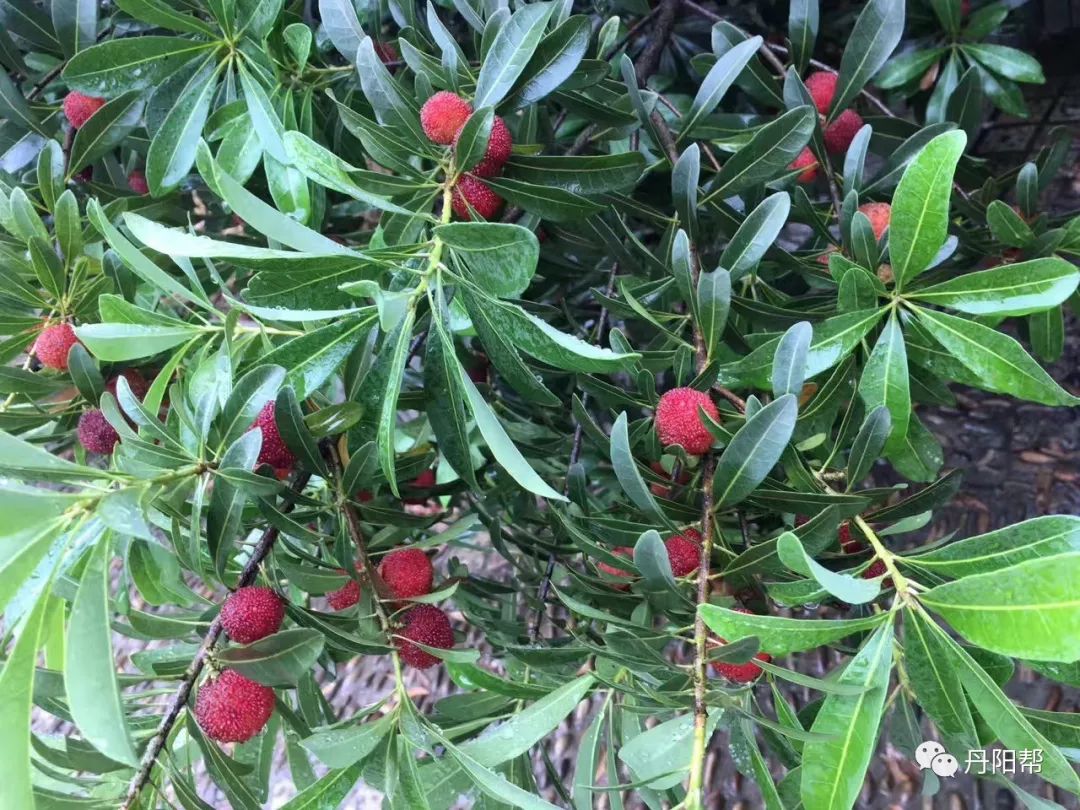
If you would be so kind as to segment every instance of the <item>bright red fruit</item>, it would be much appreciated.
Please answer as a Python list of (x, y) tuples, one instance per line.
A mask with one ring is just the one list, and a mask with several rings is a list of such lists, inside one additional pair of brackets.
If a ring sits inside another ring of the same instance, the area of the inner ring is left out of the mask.
[(111, 454), (120, 437), (114, 427), (109, 423), (100, 409), (93, 408), (85, 411), (80, 417), (77, 430), (78, 439), (85, 449), (91, 452), (106, 455)]
[(197, 695), (195, 707), (195, 717), (200, 727), (209, 738), (221, 742), (243, 742), (252, 738), (264, 728), (274, 709), (274, 694), (273, 689), (246, 678), (234, 670), (227, 670), (214, 680), (204, 683)]
[(472, 106), (468, 101), (449, 91), (441, 91), (430, 97), (421, 108), (420, 118), (423, 131), (434, 144), (447, 145), (452, 144), (473, 110)]
[(876, 240), (880, 240), (890, 223), (891, 215), (891, 206), (889, 203), (877, 202), (870, 202), (862, 205), (858, 207), (858, 211), (863, 213), (869, 220)]
[(285, 615), (285, 607), (281, 598), (271, 588), (252, 586), (240, 588), (228, 596), (221, 610), (222, 624), (230, 639), (238, 643), (247, 644), (273, 634), (279, 630)]
[(714, 421), (719, 421), (719, 411), (707, 393), (687, 387), (682, 387), (667, 391), (660, 398), (655, 415), (656, 426), (662, 446), (681, 445), (688, 454), (701, 455), (709, 451), (713, 442), (713, 437), (697, 413), (700, 406)]
[(838, 75), (830, 71), (817, 71), (806, 78), (805, 85), (810, 94), (819, 113), (823, 115), (827, 114), (834, 98), (837, 84)]
[(394, 640), (403, 663), (418, 669), (426, 669), (439, 663), (440, 659), (410, 642), (418, 642), (437, 649), (451, 649), (454, 645), (454, 634), (448, 617), (440, 608), (422, 604), (412, 608), (404, 615), (402, 628), (398, 634), (402, 637)]
[(809, 147), (804, 147), (794, 161), (789, 165), (789, 169), (803, 169), (797, 177), (797, 182), (805, 184), (813, 182), (818, 175), (818, 162), (812, 151)]
[[(335, 611), (343, 611), (359, 602), (361, 594), (361, 589), (358, 581), (350, 578), (346, 584), (337, 590), (327, 594), (328, 603), (331, 609)], [(344, 570), (339, 569), (338, 573), (345, 574)], [(359, 563), (355, 569), (359, 571)]]
[(64, 114), (74, 129), (80, 129), (106, 102), (105, 98), (91, 97), (77, 91), (72, 91), (64, 98), (63, 105)]
[[(763, 670), (751, 660), (743, 663), (735, 663), (715, 661), (710, 664), (714, 671), (735, 683), (748, 683), (757, 679)], [(772, 658), (770, 654), (760, 651), (753, 659), (771, 663)], [(741, 608), (735, 608), (736, 612), (750, 614), (748, 610)], [(727, 643), (725, 639), (716, 637), (719, 646)]]
[[(601, 561), (597, 563), (598, 570), (612, 577), (623, 578), (628, 579), (634, 576), (632, 572)], [(633, 558), (633, 547), (623, 546), (625, 547), (617, 547), (612, 549), (612, 554), (616, 556), (632, 560)], [(617, 590), (629, 590), (629, 585), (618, 583), (610, 583), (613, 588)]]
[(127, 179), (130, 190), (140, 195), (145, 195), (149, 193), (149, 188), (145, 173), (141, 170), (136, 169), (129, 173)]
[(398, 599), (409, 599), (431, 593), (433, 585), (434, 571), (431, 561), (423, 551), (417, 548), (406, 548), (391, 552), (382, 561), (379, 568), (380, 575), (386, 583), (394, 597)]
[(498, 175), (511, 156), (512, 144), (512, 137), (503, 119), (495, 115), (487, 147), (483, 157), (470, 171), (480, 177), (492, 177)]
[(673, 575), (678, 578), (688, 575), (698, 569), (700, 562), (700, 534), (698, 534), (698, 543), (685, 534), (671, 536), (664, 542)]
[(453, 189), (452, 198), (452, 210), (460, 219), (467, 220), (472, 219), (470, 207), (484, 220), (490, 220), (495, 217), (502, 205), (503, 201), (488, 185), (472, 175), (466, 174), (459, 178)]
[(34, 343), (32, 351), (38, 358), (44, 366), (59, 370), (66, 370), (68, 366), (68, 354), (73, 345), (79, 342), (71, 325), (65, 322), (47, 326), (40, 334)]
[(268, 464), (278, 470), (287, 470), (295, 464), (296, 457), (284, 442), (277, 427), (275, 417), (275, 404), (272, 400), (264, 406), (249, 429), (260, 428), (262, 432), (262, 443), (257, 461), (260, 464)]
[(855, 110), (848, 109), (844, 111), (830, 124), (826, 128), (824, 132), (824, 140), (827, 150), (831, 153), (839, 154), (846, 152), (855, 136), (863, 125), (863, 120)]

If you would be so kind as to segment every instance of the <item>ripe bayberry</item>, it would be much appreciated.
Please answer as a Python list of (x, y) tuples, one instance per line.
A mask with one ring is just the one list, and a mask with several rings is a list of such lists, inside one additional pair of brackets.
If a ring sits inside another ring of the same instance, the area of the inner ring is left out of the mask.
[(420, 118), (423, 131), (434, 144), (451, 145), (474, 109), (468, 101), (449, 91), (440, 91), (429, 98), (421, 108)]
[(59, 370), (66, 370), (68, 366), (68, 354), (73, 345), (79, 342), (71, 325), (65, 322), (47, 326), (40, 334), (34, 343), (32, 351), (38, 358), (44, 366)]
[(423, 551), (417, 548), (406, 548), (391, 552), (382, 561), (379, 568), (379, 573), (395, 598), (405, 600), (432, 593), (434, 573), (431, 561)]
[[(436, 485), (436, 474), (434, 468), (428, 468), (423, 471), (414, 479), (409, 484), (411, 489), (424, 491), (429, 490)], [(428, 496), (423, 494), (415, 497), (403, 497), (402, 502), (409, 505), (423, 505), (427, 503)]]
[(74, 129), (80, 129), (107, 101), (103, 98), (89, 96), (77, 91), (71, 91), (63, 100), (63, 111), (69, 122)]
[(836, 73), (829, 71), (817, 71), (806, 78), (805, 85), (819, 113), (823, 115), (827, 114), (834, 99), (838, 77)]
[(105, 385), (105, 389), (115, 397), (117, 396), (117, 387), (119, 378), (122, 377), (127, 381), (131, 393), (141, 402), (149, 391), (150, 383), (138, 370), (133, 368), (124, 370), (110, 378)]
[[(348, 609), (359, 602), (361, 594), (360, 584), (357, 580), (350, 578), (344, 586), (326, 595), (330, 608), (335, 611), (340, 611)], [(360, 570), (359, 564), (356, 564), (356, 570)], [(339, 573), (344, 574), (344, 570), (339, 569)]]
[(512, 144), (512, 138), (507, 126), (501, 117), (495, 116), (486, 150), (480, 161), (470, 170), (472, 174), (481, 177), (492, 177), (498, 175), (511, 156)]
[(228, 596), (221, 610), (222, 624), (230, 639), (238, 643), (247, 644), (275, 633), (280, 629), (285, 613), (285, 607), (281, 598), (271, 588), (252, 586), (240, 588)]
[[(626, 579), (632, 578), (635, 573), (602, 561), (597, 563), (597, 569), (601, 572), (611, 577)], [(612, 549), (611, 553), (615, 556), (633, 560), (633, 547), (624, 546)], [(629, 590), (629, 585), (621, 583), (609, 583), (611, 587), (617, 590)]]
[[(673, 488), (658, 483), (654, 483), (649, 486), (652, 493), (660, 497), (670, 497), (672, 493)], [(687, 470), (683, 469), (679, 471), (677, 479), (671, 479), (678, 485), (683, 485), (689, 482), (690, 478), (690, 474)], [(669, 474), (664, 468), (661, 462), (652, 462), (649, 467), (659, 475), (670, 478)]]
[(418, 642), (436, 649), (451, 649), (454, 645), (454, 635), (449, 619), (441, 609), (432, 605), (421, 604), (410, 609), (403, 617), (403, 626), (395, 643), (402, 661), (409, 666), (420, 669), (426, 669), (439, 663), (440, 659), (410, 642)]
[(136, 169), (129, 173), (127, 179), (130, 190), (140, 195), (145, 195), (149, 193), (149, 188), (145, 173), (141, 170)]
[(789, 165), (789, 169), (803, 169), (797, 177), (797, 182), (804, 184), (808, 184), (814, 181), (818, 175), (818, 163), (817, 159), (809, 147), (804, 147), (794, 161)]
[(710, 450), (714, 438), (697, 413), (700, 406), (715, 422), (720, 420), (718, 409), (707, 393), (687, 387), (671, 389), (661, 396), (655, 414), (656, 427), (662, 446), (679, 445), (690, 455), (702, 455)]
[(262, 432), (262, 443), (257, 461), (260, 465), (264, 463), (276, 468), (274, 470), (287, 472), (296, 463), (296, 457), (283, 441), (277, 426), (275, 416), (275, 404), (272, 400), (262, 408), (252, 425), (250, 429), (260, 428)]
[[(672, 536), (665, 541), (665, 546), (673, 575), (677, 578), (685, 576), (697, 570), (700, 563), (700, 533), (689, 529), (686, 533)], [(697, 535), (696, 539), (690, 534), (692, 531)]]
[(274, 689), (251, 680), (233, 670), (226, 670), (217, 678), (203, 684), (198, 693), (195, 706), (195, 716), (199, 726), (209, 738), (221, 742), (245, 742), (259, 733), (266, 725), (274, 709)]
[[(761, 652), (755, 655), (753, 660), (741, 663), (734, 663), (718, 661), (714, 661), (709, 664), (714, 671), (735, 683), (748, 683), (757, 679), (763, 671), (759, 665), (755, 664), (754, 660), (759, 660), (768, 663), (773, 659), (769, 653)], [(721, 646), (727, 643), (725, 639), (716, 636), (716, 642), (712, 646)], [(750, 615), (750, 611), (742, 608), (735, 608), (736, 612)]]
[(114, 427), (109, 423), (101, 410), (96, 408), (85, 410), (78, 421), (77, 436), (84, 448), (91, 452), (106, 455), (111, 454), (120, 437)]
[(487, 220), (493, 219), (503, 204), (503, 200), (486, 184), (473, 175), (465, 174), (459, 178), (453, 188), (451, 202), (452, 210), (462, 220), (472, 220), (471, 207), (482, 219)]
[(859, 206), (858, 211), (863, 213), (869, 220), (876, 240), (880, 240), (889, 226), (891, 218), (891, 206), (889, 203), (877, 202), (871, 202)]
[(855, 136), (863, 125), (863, 120), (859, 114), (853, 110), (849, 109), (843, 111), (833, 122), (826, 127), (823, 137), (826, 148), (830, 153), (839, 154), (846, 152)]

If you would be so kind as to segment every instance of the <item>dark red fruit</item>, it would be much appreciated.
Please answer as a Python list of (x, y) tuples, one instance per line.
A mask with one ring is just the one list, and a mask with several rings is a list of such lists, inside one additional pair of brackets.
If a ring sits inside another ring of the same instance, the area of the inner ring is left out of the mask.
[(720, 420), (718, 409), (707, 393), (687, 387), (671, 389), (661, 396), (655, 414), (655, 421), (661, 444), (665, 446), (680, 444), (689, 455), (701, 455), (709, 451), (713, 442), (713, 437), (697, 413), (700, 406), (715, 422)]
[(274, 694), (273, 689), (246, 678), (234, 670), (227, 670), (214, 680), (206, 682), (199, 690), (195, 706), (195, 717), (200, 727), (209, 738), (221, 742), (245, 742), (259, 733), (266, 725), (274, 709)]
[(66, 370), (68, 366), (68, 354), (73, 345), (79, 342), (71, 325), (65, 322), (48, 326), (40, 333), (33, 346), (32, 351), (38, 358), (44, 366), (59, 370)]
[(105, 98), (91, 97), (77, 91), (72, 91), (63, 100), (63, 112), (74, 129), (80, 129), (106, 102)]
[(135, 193), (141, 195), (145, 195), (149, 193), (149, 188), (145, 173), (141, 170), (136, 169), (129, 173), (127, 180), (128, 180), (129, 189)]
[(238, 643), (247, 644), (273, 634), (279, 630), (285, 615), (285, 607), (281, 598), (271, 588), (252, 586), (240, 588), (228, 596), (221, 610), (222, 624), (230, 639)]
[(852, 535), (850, 524), (847, 522), (843, 522), (838, 529), (838, 538), (843, 552), (847, 554), (854, 554), (861, 550), (862, 546), (861, 542)]
[(492, 177), (497, 175), (502, 171), (503, 165), (510, 159), (512, 147), (512, 137), (503, 119), (495, 115), (487, 147), (483, 157), (470, 171), (480, 177)]
[[(763, 671), (761, 667), (756, 664), (752, 660), (742, 663), (735, 663), (715, 661), (710, 664), (714, 671), (735, 683), (748, 683), (757, 679)], [(760, 651), (753, 659), (771, 663), (772, 658), (770, 654)], [(725, 639), (716, 636), (716, 643), (712, 646), (721, 646), (727, 643)], [(748, 610), (741, 608), (735, 608), (736, 612), (750, 614)]]
[(120, 437), (114, 427), (109, 423), (100, 409), (95, 408), (84, 411), (79, 420), (77, 431), (78, 439), (85, 449), (91, 452), (106, 455), (111, 454)]
[[(420, 473), (409, 485), (412, 489), (419, 490), (428, 490), (436, 485), (436, 474), (434, 468), (428, 468)], [(423, 505), (427, 503), (427, 495), (420, 495), (413, 497), (402, 497), (403, 503), (410, 505)]]
[(863, 125), (863, 120), (855, 110), (848, 109), (844, 111), (830, 124), (826, 128), (824, 132), (824, 142), (827, 149), (830, 153), (839, 154), (846, 152), (855, 136)]
[(698, 533), (698, 542), (687, 536), (689, 532), (671, 537), (664, 541), (673, 575), (677, 578), (685, 576), (698, 569), (700, 562), (700, 534)]
[(422, 604), (410, 609), (403, 617), (403, 626), (395, 642), (401, 659), (404, 663), (418, 669), (426, 669), (439, 663), (440, 659), (410, 642), (418, 642), (433, 648), (448, 650), (454, 647), (454, 634), (448, 617), (440, 608)]
[(452, 210), (462, 220), (472, 220), (471, 207), (481, 219), (490, 220), (496, 216), (504, 201), (488, 185), (472, 175), (466, 174), (459, 178), (453, 189), (451, 202)]
[(380, 575), (387, 585), (395, 598), (405, 600), (432, 593), (434, 571), (431, 561), (423, 551), (417, 548), (406, 548), (391, 552), (382, 561), (379, 568)]
[(266, 463), (278, 470), (288, 471), (296, 463), (296, 457), (286, 445), (282, 439), (275, 420), (275, 404), (272, 400), (266, 404), (259, 413), (250, 429), (260, 428), (262, 432), (262, 443), (257, 461), (260, 464)]
[(391, 42), (374, 42), (374, 49), (376, 54), (384, 65), (389, 63), (398, 61), (401, 57), (395, 44)]
[(834, 98), (837, 84), (838, 75), (830, 71), (817, 71), (806, 78), (805, 85), (810, 94), (819, 113), (823, 115), (827, 114)]
[(451, 145), (474, 109), (468, 101), (449, 91), (442, 91), (435, 94), (425, 102), (421, 109), (420, 118), (423, 131), (434, 144)]
[[(660, 497), (670, 497), (673, 488), (653, 482), (650, 486), (651, 493)], [(661, 462), (652, 462), (649, 467), (659, 475), (670, 478), (669, 474), (664, 468)], [(675, 483), (682, 486), (690, 481), (690, 475), (687, 470), (681, 469)]]
[(108, 380), (105, 385), (105, 389), (115, 397), (117, 396), (117, 387), (119, 378), (122, 377), (127, 381), (131, 393), (141, 402), (145, 397), (149, 390), (150, 384), (142, 374), (136, 369), (125, 369)]

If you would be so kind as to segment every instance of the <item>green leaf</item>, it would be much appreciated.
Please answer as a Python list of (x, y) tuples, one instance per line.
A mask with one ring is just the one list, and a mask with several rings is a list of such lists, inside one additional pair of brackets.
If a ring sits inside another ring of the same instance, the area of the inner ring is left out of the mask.
[(737, 280), (745, 274), (754, 270), (768, 249), (775, 244), (780, 232), (787, 220), (791, 207), (789, 195), (785, 192), (777, 192), (764, 199), (745, 219), (731, 238), (721, 256), (719, 265), (729, 271), (733, 280)]
[(564, 189), (529, 183), (506, 177), (487, 178), (483, 181), (509, 203), (545, 219), (556, 222), (569, 222), (580, 221), (603, 208), (600, 204)]
[(72, 718), (85, 739), (99, 751), (114, 760), (135, 767), (139, 760), (134, 749), (120, 697), (111, 642), (108, 566), (111, 543), (107, 533), (91, 551), (72, 605), (66, 641), (65, 672), (65, 690)]
[[(46, 518), (34, 522), (32, 526), (21, 532), (5, 528), (0, 546), (0, 609), (5, 609), (26, 582), (34, 573), (39, 563), (55, 544), (60, 524), (55, 518), (50, 519)], [(18, 504), (11, 504), (14, 508), (18, 508)]]
[(905, 0), (870, 0), (861, 10), (850, 35), (845, 40), (835, 92), (829, 111), (830, 120), (847, 108), (878, 70), (883, 67), (903, 36), (905, 17)]
[(634, 504), (644, 512), (674, 531), (676, 527), (659, 506), (637, 468), (629, 440), (627, 415), (624, 411), (617, 418), (611, 430), (611, 464), (623, 490)]
[(348, 358), (355, 348), (368, 334), (377, 316), (373, 314), (362, 317), (346, 317), (292, 339), (262, 357), (261, 363), (279, 366), (286, 370), (286, 381), (296, 389), (296, 397), (304, 399), (320, 388)]
[(462, 127), (454, 142), (454, 166), (460, 171), (467, 171), (473, 168), (484, 156), (487, 150), (494, 121), (494, 110), (490, 107), (486, 107), (475, 110)]
[(1030, 227), (1024, 220), (1012, 207), (1000, 200), (993, 200), (987, 208), (987, 220), (994, 238), (1007, 245), (1021, 248), (1026, 246), (1034, 240), (1034, 234)]
[(875, 627), (887, 619), (887, 613), (847, 620), (817, 619), (807, 620), (768, 615), (748, 614), (715, 605), (701, 604), (698, 609), (699, 614), (711, 630), (730, 643), (748, 637), (758, 637), (761, 651), (770, 653), (774, 657), (817, 648), (840, 640), (852, 635)]
[(381, 393), (376, 439), (380, 466), (395, 496), (399, 495), (395, 469), (396, 455), (395, 438), (398, 415), (398, 402), (403, 382), (405, 366), (408, 358), (412, 329), (415, 317), (415, 309), (409, 308), (397, 328), (387, 336), (381, 352), (388, 353), (388, 362), (386, 384)]
[(341, 807), (355, 785), (360, 781), (364, 768), (363, 763), (357, 763), (353, 766), (343, 770), (332, 770), (317, 781), (301, 791), (282, 806), (280, 810), (328, 810)]
[(813, 333), (811, 324), (805, 320), (790, 327), (777, 344), (772, 371), (772, 387), (774, 396), (780, 397), (785, 394), (800, 395), (805, 378), (807, 356)]
[(645, 168), (645, 159), (639, 151), (601, 156), (513, 156), (505, 168), (509, 176), (532, 184), (553, 186), (579, 195), (599, 194), (621, 190), (635, 185)]
[(214, 27), (192, 15), (178, 12), (162, 0), (116, 0), (115, 5), (122, 10), (133, 17), (172, 31), (215, 37), (219, 34)]
[(79, 339), (95, 357), (110, 362), (126, 361), (149, 356), (165, 351), (189, 340), (201, 331), (198, 327), (146, 326), (135, 324), (103, 323), (78, 326), (75, 331)]
[(787, 112), (755, 131), (750, 141), (727, 160), (717, 174), (710, 194), (703, 202), (727, 198), (776, 178), (785, 173), (791, 163), (810, 139), (816, 123), (816, 111), (811, 106), (801, 106)]
[(964, 748), (977, 748), (978, 736), (958, 672), (954, 668), (949, 649), (942, 642), (940, 636), (917, 611), (909, 610), (904, 613), (904, 658), (909, 680), (921, 707), (932, 719), (947, 741), (955, 742)]
[(792, 436), (797, 416), (798, 404), (795, 395), (785, 394), (767, 405), (746, 421), (725, 449), (719, 461), (714, 477), (713, 497), (717, 508), (729, 506), (744, 499), (762, 482), (779, 460)]
[(507, 95), (532, 58), (538, 46), (555, 7), (553, 3), (539, 2), (523, 6), (513, 14), (499, 30), (486, 54), (478, 76), (474, 102), (474, 108), (494, 107)]
[(679, 133), (680, 140), (691, 134), (694, 127), (703, 117), (710, 115), (759, 49), (763, 41), (759, 35), (740, 42), (718, 58), (702, 81), (687, 113), (683, 116)]
[(944, 313), (918, 308), (916, 312), (923, 325), (942, 346), (976, 376), (979, 387), (1048, 405), (1076, 405), (1080, 400), (1059, 386), (1023, 349), (1013, 338), (975, 322)]
[[(29, 477), (35, 479), (84, 479), (109, 476), (106, 471), (76, 464), (49, 452), (44, 448), (16, 437), (0, 429), (0, 469), (17, 477)], [(9, 517), (16, 513), (7, 513)]]
[(877, 747), (877, 738), (892, 667), (893, 643), (893, 627), (891, 622), (884, 625), (872, 636), (839, 676), (838, 682), (860, 687), (865, 690), (856, 695), (827, 695), (810, 729), (812, 733), (831, 736), (827, 741), (804, 743), (800, 795), (806, 810), (843, 810), (854, 807), (865, 778), (867, 767)]
[(49, 3), (54, 30), (66, 56), (72, 56), (95, 42), (97, 31), (98, 3), (93, 0), (53, 0)]
[(882, 453), (891, 431), (891, 418), (888, 408), (884, 405), (879, 405), (868, 413), (853, 441), (849, 455), (846, 476), (848, 486), (850, 490), (868, 475), (874, 463)]
[(184, 37), (144, 36), (109, 39), (80, 52), (67, 63), (62, 75), (65, 82), (70, 88), (92, 95), (112, 98), (128, 91), (155, 87), (189, 61), (217, 47), (218, 43), (194, 40)]
[(487, 222), (463, 222), (437, 226), (434, 231), (436, 238), (441, 239), (450, 249), (451, 255), (467, 269), (473, 281), (483, 290), (499, 297), (517, 297), (527, 288), (535, 272), (539, 254), (539, 244), (533, 232), (519, 225)]
[(880, 587), (877, 581), (831, 571), (820, 564), (808, 554), (796, 535), (790, 532), (786, 532), (778, 538), (777, 549), (781, 560), (788, 568), (816, 580), (824, 589), (837, 598), (850, 604), (863, 604), (873, 600), (880, 592)]
[(1080, 598), (1076, 593), (1075, 582), (1080, 573), (1080, 552), (1070, 552), (1048, 557), (1033, 559), (996, 571), (966, 576), (959, 580), (935, 587), (921, 597), (921, 602), (941, 615), (963, 636), (980, 647), (1009, 656), (1039, 660), (1068, 662), (1080, 659)]
[(819, 0), (792, 0), (789, 6), (788, 27), (788, 34), (792, 50), (792, 58), (799, 71), (805, 70), (809, 60), (812, 56), (818, 32), (820, 19)]
[(579, 744), (574, 773), (573, 798), (575, 810), (593, 810), (593, 796), (596, 791), (592, 789), (595, 784), (599, 754), (601, 735), (607, 710), (607, 703), (596, 713), (581, 738)]
[[(221, 446), (232, 443), (251, 428), (252, 424), (266, 403), (275, 399), (277, 393), (284, 381), (285, 373), (281, 367), (265, 364), (260, 364), (246, 373), (239, 379), (229, 395), (218, 423), (219, 442)], [(231, 465), (235, 466), (251, 466), (249, 465)]]
[(885, 325), (865, 366), (857, 389), (868, 413), (879, 406), (884, 406), (889, 410), (891, 430), (886, 445), (888, 451), (901, 445), (907, 433), (911, 410), (911, 394), (906, 349), (898, 318), (894, 314)]
[(653, 529), (641, 534), (634, 546), (632, 556), (634, 566), (639, 570), (648, 589), (655, 591), (675, 591), (676, 584), (665, 544), (658, 533)]
[(129, 135), (140, 122), (143, 111), (143, 94), (138, 91), (129, 91), (109, 101), (94, 114), (76, 133), (72, 143), (68, 165), (68, 175), (72, 175), (114, 149)]
[(317, 731), (308, 738), (301, 740), (301, 745), (327, 766), (336, 769), (347, 768), (366, 759), (376, 748), (388, 732), (396, 726), (398, 718), (395, 713), (390, 713), (373, 722)]
[(1007, 46), (984, 43), (971, 43), (962, 46), (964, 53), (980, 63), (989, 70), (1008, 79), (1020, 82), (1041, 84), (1045, 82), (1045, 77), (1041, 66), (1035, 58), (1024, 52)]
[[(691, 713), (668, 720), (634, 736), (622, 745), (618, 752), (618, 758), (629, 767), (636, 780), (659, 790), (679, 784), (690, 766), (693, 748), (694, 717)], [(708, 716), (705, 731), (707, 740), (711, 737), (721, 713), (715, 710)]]
[[(205, 537), (208, 550), (219, 576), (223, 576), (229, 559), (234, 549), (240, 527), (243, 509), (248, 499), (247, 490), (230, 482), (223, 474), (215, 478), (207, 512)], [(249, 471), (255, 467), (261, 445), (261, 436), (254, 431), (248, 431), (239, 436), (225, 451), (221, 456), (219, 464), (222, 471), (231, 469)]]
[(146, 178), (151, 191), (156, 197), (178, 186), (186, 177), (194, 162), (196, 152), (217, 86), (217, 78), (220, 68), (210, 54), (198, 67), (182, 90), (177, 102), (172, 107), (151, 141), (146, 164)]
[(1059, 257), (1046, 257), (962, 275), (932, 286), (909, 293), (910, 298), (951, 308), (974, 315), (1022, 315), (1045, 310), (1063, 303), (1075, 291), (1080, 280), (1080, 269)]
[(319, 0), (319, 11), (323, 29), (333, 45), (342, 56), (350, 62), (355, 61), (360, 44), (366, 35), (357, 15), (356, 8), (351, 0)]
[(292, 628), (277, 632), (249, 644), (229, 647), (216, 653), (215, 658), (246, 677), (268, 686), (281, 687), (295, 686), (301, 677), (311, 670), (323, 650), (324, 638), (320, 632), (306, 628)]
[(699, 273), (697, 288), (697, 320), (703, 336), (707, 357), (711, 358), (719, 347), (726, 324), (730, 308), (731, 292), (731, 275), (722, 268), (710, 273)]
[(524, 79), (512, 97), (513, 107), (519, 109), (524, 108), (541, 100), (559, 88), (575, 71), (586, 53), (591, 36), (590, 18), (585, 15), (576, 15), (568, 18), (541, 41), (522, 73)]
[(929, 267), (945, 240), (947, 232), (953, 175), (966, 143), (966, 135), (960, 131), (950, 131), (933, 138), (907, 166), (894, 194), (889, 229), (889, 253), (898, 290)]
[[(425, 411), (434, 432), (440, 451), (457, 474), (473, 489), (479, 489), (474, 473), (466, 411), (464, 402), (465, 394), (460, 379), (462, 371), (454, 350), (453, 341), (445, 324), (448, 316), (444, 311), (433, 315), (433, 324), (429, 330), (423, 367), (425, 392), (430, 398), (430, 405)], [(438, 289), (439, 307), (444, 307), (443, 292)]]

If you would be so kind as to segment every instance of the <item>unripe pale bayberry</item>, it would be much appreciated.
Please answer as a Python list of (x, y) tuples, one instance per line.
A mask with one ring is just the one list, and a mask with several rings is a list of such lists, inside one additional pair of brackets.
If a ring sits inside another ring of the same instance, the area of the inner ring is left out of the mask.
[(380, 575), (395, 598), (403, 600), (425, 595), (432, 592), (434, 573), (431, 561), (423, 551), (417, 548), (406, 548), (391, 552), (382, 561), (379, 568)]
[(140, 195), (145, 195), (149, 193), (149, 188), (145, 173), (141, 170), (136, 169), (129, 173), (127, 179), (130, 190)]
[(404, 663), (418, 669), (426, 669), (439, 663), (440, 659), (412, 643), (418, 642), (433, 648), (448, 650), (454, 647), (454, 634), (448, 617), (440, 608), (422, 604), (410, 609), (403, 617), (403, 626), (398, 635), (403, 638), (395, 638), (395, 644)]
[(66, 370), (68, 366), (68, 354), (73, 345), (79, 342), (71, 325), (65, 322), (45, 327), (34, 343), (32, 351), (44, 366), (59, 370)]
[(672, 536), (665, 541), (665, 546), (673, 575), (677, 578), (685, 576), (698, 569), (700, 562), (700, 533), (696, 541), (687, 535), (688, 533)]
[(281, 598), (271, 588), (252, 586), (246, 586), (238, 589), (227, 597), (221, 610), (222, 624), (230, 639), (238, 643), (247, 644), (275, 633), (280, 629), (285, 613), (285, 607)]
[(260, 428), (262, 432), (262, 443), (257, 461), (260, 464), (268, 464), (278, 470), (288, 471), (296, 462), (296, 457), (286, 445), (282, 439), (275, 420), (275, 402), (266, 403), (249, 429)]
[(828, 152), (838, 154), (846, 152), (855, 136), (863, 125), (863, 120), (859, 114), (853, 110), (849, 109), (843, 111), (832, 123), (827, 126), (824, 132), (824, 142)]
[(495, 217), (502, 205), (503, 201), (488, 185), (472, 175), (466, 174), (460, 177), (453, 188), (451, 204), (453, 212), (462, 220), (472, 220), (470, 206), (483, 220), (490, 220)]
[(233, 670), (226, 670), (217, 678), (203, 684), (198, 693), (195, 706), (195, 716), (199, 726), (209, 738), (221, 742), (245, 742), (259, 733), (266, 725), (274, 709), (274, 693), (272, 688), (253, 681)]
[(63, 111), (69, 122), (74, 129), (80, 129), (106, 102), (105, 98), (94, 97), (86, 95), (77, 91), (71, 91), (63, 100)]
[(869, 219), (876, 240), (880, 240), (888, 227), (890, 223), (891, 215), (891, 206), (889, 203), (877, 202), (871, 202), (859, 206), (858, 211), (862, 213)]
[(512, 138), (507, 126), (501, 117), (495, 116), (486, 150), (480, 161), (470, 170), (472, 174), (481, 177), (492, 177), (498, 175), (511, 156), (512, 144)]
[(474, 109), (468, 101), (449, 91), (440, 91), (429, 98), (421, 108), (420, 118), (423, 131), (434, 144), (451, 145)]
[[(597, 570), (612, 577), (627, 579), (631, 578), (635, 575), (630, 571), (602, 561), (597, 563)], [(611, 553), (615, 556), (633, 560), (633, 547), (624, 546), (612, 549)], [(609, 583), (611, 587), (617, 590), (629, 590), (629, 585), (620, 583)]]
[[(735, 683), (748, 683), (757, 679), (763, 670), (752, 660), (741, 663), (714, 661), (710, 665), (714, 671)], [(770, 654), (760, 651), (753, 659), (771, 663), (772, 658)], [(716, 636), (716, 642), (711, 646), (721, 646), (727, 643), (725, 639)], [(748, 610), (736, 607), (735, 612), (750, 614)]]
[(818, 162), (812, 151), (809, 147), (804, 147), (794, 161), (789, 165), (789, 169), (803, 169), (797, 177), (797, 182), (804, 184), (812, 183), (818, 175)]
[(108, 380), (105, 385), (105, 389), (115, 397), (117, 396), (117, 387), (119, 378), (122, 377), (127, 381), (131, 393), (141, 402), (145, 397), (149, 390), (150, 384), (138, 369), (131, 368), (122, 371)]
[(77, 430), (78, 439), (84, 448), (91, 452), (106, 455), (111, 454), (120, 437), (114, 427), (109, 423), (101, 410), (95, 408), (84, 411), (80, 417)]
[(823, 115), (827, 114), (834, 99), (838, 76), (835, 72), (827, 71), (817, 71), (806, 78), (805, 85), (819, 113)]
[(680, 445), (690, 455), (701, 455), (709, 451), (713, 442), (713, 437), (697, 413), (700, 406), (715, 422), (720, 420), (718, 409), (707, 393), (687, 387), (680, 387), (665, 392), (660, 398), (655, 415), (655, 422), (660, 441), (663, 446)]

